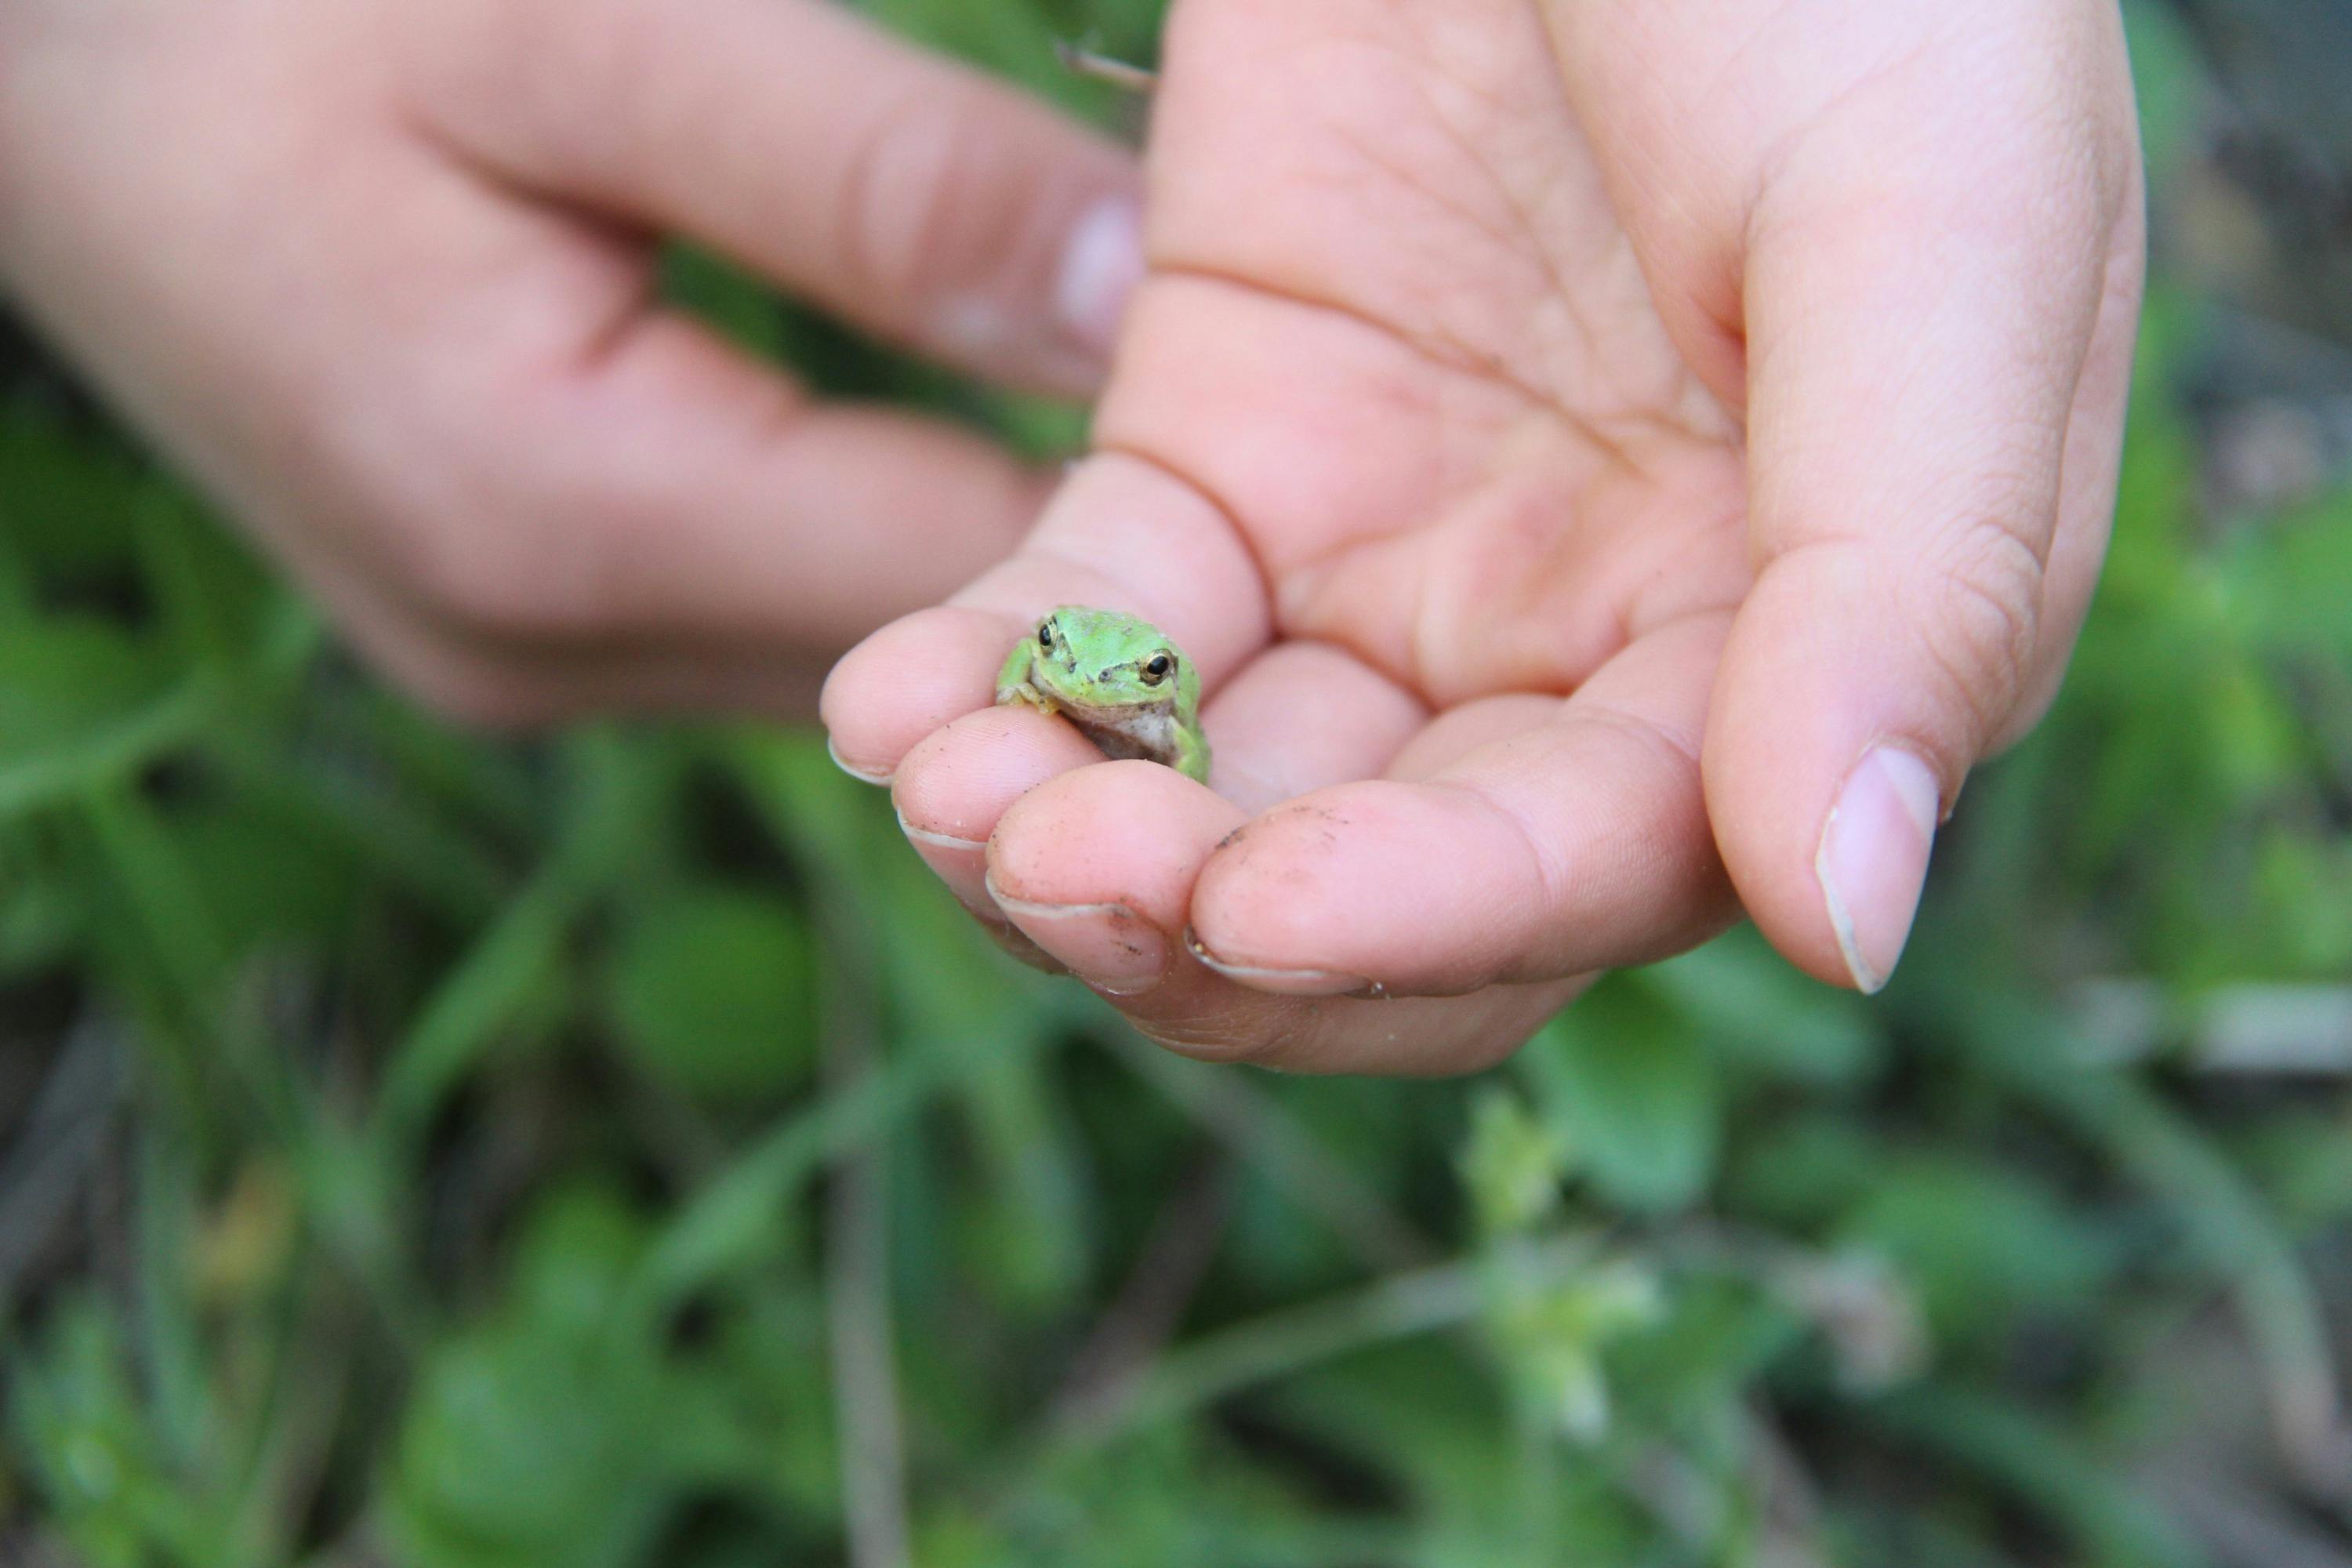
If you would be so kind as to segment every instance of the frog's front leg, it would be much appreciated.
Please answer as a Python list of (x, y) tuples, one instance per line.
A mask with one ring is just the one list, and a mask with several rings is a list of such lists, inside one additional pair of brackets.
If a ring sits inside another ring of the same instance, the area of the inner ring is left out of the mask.
[(1174, 732), (1175, 754), (1171, 763), (1183, 775), (1205, 785), (1211, 770), (1212, 758), (1210, 747), (1197, 722), (1177, 724)]
[(1048, 712), (1054, 711), (1053, 706), (1032, 683), (1029, 678), (1034, 668), (1034, 649), (1030, 639), (1024, 637), (1011, 652), (1001, 669), (997, 679), (994, 701), (999, 705), (1023, 704)]

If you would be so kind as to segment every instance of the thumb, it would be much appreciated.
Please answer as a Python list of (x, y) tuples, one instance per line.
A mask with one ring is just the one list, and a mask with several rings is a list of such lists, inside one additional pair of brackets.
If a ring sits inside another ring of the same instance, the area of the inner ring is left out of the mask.
[(1744, 276), (1752, 543), (1759, 576), (1735, 623), (1714, 698), (1704, 754), (1709, 816), (1742, 900), (1775, 945), (1815, 975), (1871, 992), (1885, 984), (1908, 939), (1937, 827), (1973, 763), (2030, 725), (2054, 689), (2095, 578), (2111, 510), (2140, 273), (2136, 153), (2127, 128), (2111, 158), (2076, 144), (1910, 158), (1886, 142), (1852, 138), (1845, 158), (1793, 159), (1758, 205)]
[(1080, 397), (1099, 390), (1127, 293), (1141, 272), (1136, 169), (1129, 155), (1004, 84), (908, 45), (830, 0), (505, 0), (433, 9), (414, 61), (422, 113), (443, 137), (521, 187), (711, 244), (804, 299), (873, 331), (995, 380)]

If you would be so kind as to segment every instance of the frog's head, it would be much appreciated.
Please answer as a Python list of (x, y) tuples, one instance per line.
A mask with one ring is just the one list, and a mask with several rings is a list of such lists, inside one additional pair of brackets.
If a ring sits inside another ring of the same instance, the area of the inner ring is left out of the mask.
[(1183, 671), (1180, 655), (1158, 628), (1137, 617), (1103, 610), (1065, 605), (1044, 619), (1033, 634), (1036, 647), (1030, 679), (1062, 701), (1087, 709), (1126, 709), (1153, 707), (1175, 702)]

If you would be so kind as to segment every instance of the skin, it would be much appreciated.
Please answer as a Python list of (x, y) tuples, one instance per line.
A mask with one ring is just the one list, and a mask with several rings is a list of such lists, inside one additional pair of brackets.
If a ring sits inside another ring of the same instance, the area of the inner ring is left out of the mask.
[(1136, 617), (1105, 610), (1064, 605), (1013, 647), (997, 678), (996, 702), (1022, 705), (1067, 719), (1110, 757), (1156, 761), (1202, 784), (1208, 781), (1212, 755), (1199, 720), (1200, 683), (1196, 669), (1158, 628)]
[[(1899, 744), (1948, 809), (1971, 767), (2034, 721), (2061, 675), (2105, 547), (2140, 283), (2141, 205), (2131, 89), (2115, 5), (2079, 0), (1175, 0), (1149, 157), (1149, 274), (1120, 321), (1118, 288), (1068, 289), (1090, 215), (1136, 194), (1129, 160), (1001, 89), (902, 48), (820, 0), (20, 0), (0, 6), (0, 289), (330, 606), (359, 647), (428, 700), (482, 721), (685, 706), (792, 711), (832, 648), (917, 605), (833, 670), (823, 705), (836, 755), (892, 789), (917, 847), (992, 930), (1080, 973), (1155, 1037), (1194, 1054), (1299, 1068), (1444, 1072), (1493, 1062), (1601, 968), (1677, 952), (1746, 911), (1794, 963), (1836, 984), (1856, 978), (1818, 872), (1843, 790), (1872, 747)], [(649, 235), (688, 234), (865, 329), (1001, 380), (1084, 393), (1118, 347), (1097, 441), (1008, 561), (1048, 487), (969, 436), (886, 412), (829, 406), (659, 306)], [(1127, 605), (1173, 635), (1201, 675), (1219, 791), (1149, 763), (1108, 761), (1074, 728), (992, 700), (1004, 651), (1058, 604)]]
[[(1130, 310), (1091, 458), (1076, 468), (1020, 552), (955, 595), (877, 634), (835, 669), (823, 704), (837, 755), (890, 787), (922, 855), (982, 919), (1020, 933), (1179, 1050), (1300, 1070), (1461, 1072), (1503, 1057), (1598, 971), (1672, 955), (1748, 914), (1790, 960), (1831, 984), (1858, 983), (1822, 876), (1843, 793), (1879, 746), (1918, 760), (1930, 827), (1976, 763), (2025, 731), (2053, 693), (2094, 585), (2109, 524), (2143, 266), (2137, 127), (2116, 10), (2087, 0), (1593, 0), (1549, 5), (1502, 0), (1186, 0), (1168, 33), (1148, 164), (1150, 270)], [(1123, 603), (1168, 630), (1200, 664), (1221, 787), (1113, 761), (1031, 713), (989, 706), (1003, 650), (1050, 605)]]
[(0, 292), (311, 591), (374, 663), (440, 709), (478, 722), (528, 725), (615, 709), (709, 708), (805, 714), (833, 658), (879, 623), (935, 600), (1004, 554), (1034, 519), (1050, 480), (966, 431), (886, 408), (831, 404), (662, 304), (655, 239), (682, 235), (870, 332), (996, 382), (1080, 398), (1098, 391), (1134, 258), (1132, 157), (1002, 85), (909, 47), (824, 0), (11, 0), (0, 5)]

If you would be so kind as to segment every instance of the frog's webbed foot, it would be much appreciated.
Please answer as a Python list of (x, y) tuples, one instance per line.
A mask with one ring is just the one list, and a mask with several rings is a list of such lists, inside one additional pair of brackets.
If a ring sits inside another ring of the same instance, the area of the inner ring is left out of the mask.
[(1050, 705), (1031, 681), (1034, 655), (1029, 640), (1025, 638), (1013, 647), (1001, 667), (996, 679), (994, 701), (998, 705), (1020, 704), (1044, 711), (1050, 711)]
[(1185, 776), (1203, 784), (1207, 784), (1212, 764), (1212, 752), (1206, 739), (1194, 731), (1181, 731), (1177, 741), (1175, 758), (1169, 763)]
[(1015, 705), (1025, 706), (1048, 714), (1057, 711), (1054, 704), (1027, 681), (1023, 680), (1011, 684), (1001, 684), (996, 690), (995, 700), (996, 705)]

